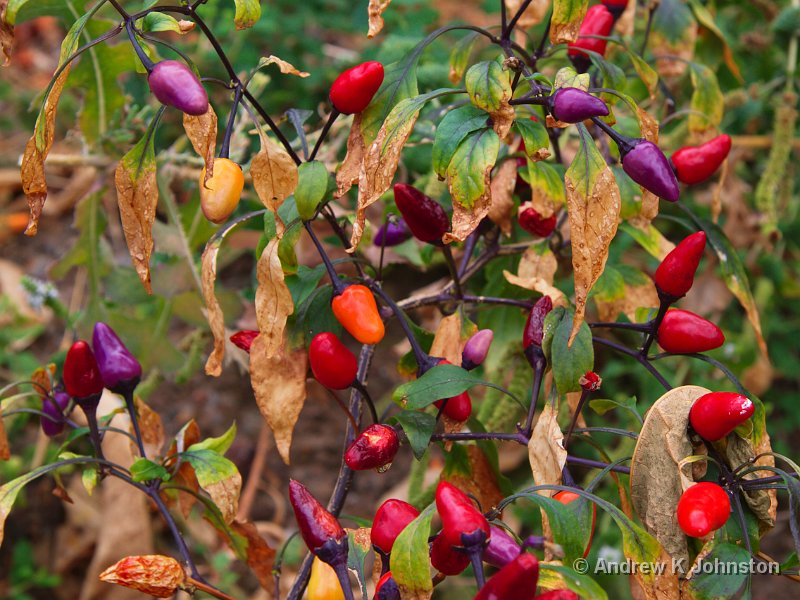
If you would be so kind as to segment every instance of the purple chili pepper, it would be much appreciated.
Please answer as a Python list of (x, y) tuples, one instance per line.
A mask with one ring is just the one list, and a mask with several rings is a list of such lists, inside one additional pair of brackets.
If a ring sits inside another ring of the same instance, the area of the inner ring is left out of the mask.
[(522, 548), (506, 530), (500, 527), (494, 525), (490, 525), (491, 532), (488, 544), (483, 551), (482, 557), (484, 561), (495, 567), (501, 568), (519, 556), (522, 552)]
[(140, 364), (137, 360), (129, 351), (111, 327), (104, 323), (96, 322), (93, 332), (93, 348), (104, 386), (115, 393), (124, 394), (133, 390), (141, 379), (142, 369)]
[(195, 74), (188, 66), (181, 62), (173, 60), (165, 60), (156, 64), (148, 77), (148, 81), (151, 91), (162, 104), (174, 107), (189, 115), (198, 116), (206, 113), (209, 105), (207, 92)]
[(649, 191), (660, 197), (672, 202), (678, 201), (680, 193), (676, 176), (667, 158), (655, 144), (643, 139), (633, 140), (633, 147), (622, 155), (622, 168), (631, 179)]
[(392, 247), (401, 244), (413, 236), (402, 217), (393, 220), (389, 220), (380, 227), (376, 233), (373, 241), (374, 245), (379, 247), (383, 246), (388, 247)]
[(47, 397), (43, 398), (43, 403), (42, 410), (48, 417), (41, 417), (41, 427), (44, 433), (49, 437), (53, 437), (59, 434), (64, 430), (65, 422), (63, 413), (70, 401), (70, 396), (66, 393), (62, 391), (56, 391), (53, 398)]
[(609, 112), (607, 105), (600, 99), (578, 88), (567, 87), (558, 89), (550, 98), (550, 106), (553, 117), (560, 121), (567, 123), (577, 123), (593, 117), (607, 116)]
[(472, 370), (483, 363), (487, 355), (493, 340), (494, 335), (492, 329), (483, 329), (472, 335), (466, 343), (462, 353), (462, 367), (467, 370)]

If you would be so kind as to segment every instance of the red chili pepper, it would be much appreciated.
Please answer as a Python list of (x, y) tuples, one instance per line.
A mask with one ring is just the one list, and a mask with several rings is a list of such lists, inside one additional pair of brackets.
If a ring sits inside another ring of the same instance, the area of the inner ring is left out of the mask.
[[(337, 519), (320, 504), (307, 488), (295, 480), (290, 480), (289, 487), (289, 497), (302, 538), (311, 552), (316, 554), (330, 541), (337, 543), (346, 538), (346, 534)], [(345, 552), (348, 544), (344, 544)]]
[(524, 230), (532, 235), (540, 237), (547, 237), (553, 232), (557, 224), (557, 219), (555, 213), (548, 217), (544, 217), (531, 206), (522, 205), (518, 213), (518, 220), (520, 225)]
[(730, 136), (722, 134), (699, 146), (689, 146), (681, 148), (673, 154), (671, 159), (674, 166), (678, 180), (689, 185), (701, 183), (711, 177), (728, 156), (732, 143)]
[(400, 600), (401, 598), (399, 587), (392, 575), (390, 570), (380, 578), (375, 590), (374, 600)]
[(604, 57), (607, 45), (607, 40), (587, 36), (609, 36), (612, 30), (615, 21), (614, 17), (604, 5), (598, 4), (589, 8), (579, 30), (579, 37), (575, 42), (568, 44), (568, 55), (573, 61), (580, 72), (585, 72), (590, 63), (589, 55), (584, 51), (593, 51)]
[(625, 10), (628, 4), (628, 0), (602, 0), (602, 4), (606, 6), (613, 16), (618, 19)]
[(241, 330), (230, 336), (230, 341), (236, 346), (249, 353), (253, 342), (260, 332), (257, 330)]
[(430, 556), (432, 566), (443, 574), (449, 576), (454, 576), (463, 572), (470, 563), (470, 557), (465, 553), (455, 551), (442, 533), (435, 538), (430, 547)]
[(558, 590), (553, 590), (543, 593), (536, 597), (536, 600), (580, 600), (580, 597), (574, 591), (563, 589)]
[(700, 482), (690, 487), (682, 494), (677, 507), (677, 518), (679, 526), (688, 536), (701, 538), (725, 525), (730, 515), (731, 507), (729, 496), (721, 486), (711, 482)]
[(336, 390), (342, 390), (348, 388), (356, 379), (358, 366), (356, 357), (339, 339), (334, 333), (324, 332), (316, 335), (309, 346), (309, 362), (315, 378), (324, 386)]
[(375, 61), (369, 61), (351, 68), (340, 74), (332, 85), (330, 92), (330, 99), (335, 109), (344, 114), (360, 113), (367, 107), (382, 84), (384, 77), (384, 69), (382, 63)]
[(195, 74), (188, 66), (181, 62), (173, 60), (165, 60), (156, 64), (148, 77), (148, 83), (152, 93), (162, 104), (174, 107), (189, 115), (197, 116), (205, 114), (208, 110), (209, 104), (207, 93), (202, 84)]
[[(462, 422), (466, 421), (470, 418), (472, 410), (472, 405), (471, 398), (466, 390), (456, 396), (448, 398), (446, 404), (444, 399), (435, 401), (434, 405), (440, 409), (444, 403), (444, 409), (443, 414), (455, 422)], [(448, 361), (443, 359), (437, 364), (453, 364)]]
[[(561, 503), (566, 505), (582, 497), (578, 493), (570, 491), (559, 491), (552, 497)], [(588, 556), (591, 546), (596, 522), (597, 509), (595, 504), (591, 502), (592, 506), (592, 520), (589, 538), (583, 557)]]
[(684, 238), (662, 261), (655, 273), (654, 278), (657, 288), (663, 293), (678, 299), (685, 295), (693, 285), (694, 276), (702, 258), (706, 243), (706, 234), (702, 230)]
[(399, 443), (396, 431), (390, 426), (379, 424), (373, 424), (359, 434), (346, 451), (344, 458), (349, 468), (356, 471), (376, 469), (380, 472), (384, 472), (389, 469), (394, 458), (399, 448)]
[(673, 353), (695, 353), (708, 351), (722, 346), (725, 340), (723, 332), (713, 323), (689, 311), (678, 309), (671, 309), (666, 314), (658, 329), (657, 338), (659, 344), (665, 351)]
[(543, 330), (545, 317), (553, 308), (552, 301), (549, 296), (544, 295), (536, 302), (530, 312), (524, 328), (522, 342), (523, 350), (527, 350), (532, 346), (541, 347), (543, 336)]
[(347, 286), (341, 294), (334, 296), (331, 304), (334, 315), (341, 325), (357, 340), (363, 344), (375, 345), (383, 339), (385, 332), (384, 325), (379, 313), (375, 299), (372, 293), (365, 285), (353, 284)]
[(689, 417), (691, 426), (703, 439), (713, 442), (724, 438), (753, 415), (755, 407), (752, 401), (744, 395), (732, 392), (711, 392), (700, 397), (692, 404)]
[(81, 340), (74, 343), (67, 352), (63, 369), (63, 376), (66, 392), (78, 402), (85, 399), (94, 397), (102, 393), (104, 387), (101, 375), (94, 355), (91, 348), (87, 342)]
[(386, 555), (390, 554), (394, 543), (399, 534), (415, 519), (419, 516), (420, 512), (413, 506), (406, 502), (396, 499), (389, 499), (382, 504), (375, 513), (370, 535), (372, 544)]
[(474, 600), (533, 600), (536, 596), (536, 589), (539, 571), (538, 559), (533, 554), (523, 553), (492, 576), (486, 582), (474, 598)]
[(442, 237), (450, 228), (450, 223), (446, 212), (437, 202), (419, 190), (407, 184), (395, 184), (394, 189), (395, 202), (408, 227), (416, 238), (422, 241), (431, 243), (440, 242)]
[(439, 481), (435, 495), (436, 507), (442, 521), (442, 535), (451, 546), (466, 547), (480, 545), (484, 545), (490, 536), (490, 529), (487, 519), (474, 505), (469, 497), (457, 487), (446, 481)]
[(602, 383), (602, 379), (596, 372), (589, 371), (579, 378), (579, 383), (582, 389), (588, 391), (596, 391), (601, 388)]

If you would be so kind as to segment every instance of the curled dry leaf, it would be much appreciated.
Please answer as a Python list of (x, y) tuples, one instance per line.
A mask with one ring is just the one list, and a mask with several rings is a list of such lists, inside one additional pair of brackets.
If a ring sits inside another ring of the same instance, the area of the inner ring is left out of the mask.
[(453, 212), (451, 222), (451, 231), (443, 235), (443, 243), (450, 243), (454, 241), (463, 242), (477, 227), (483, 218), (488, 214), (492, 204), (490, 180), (491, 166), (485, 171), (484, 184), (484, 193), (479, 197), (475, 201), (471, 208), (467, 208), (456, 202), (453, 203)]
[(683, 491), (693, 483), (679, 467), (684, 458), (693, 454), (693, 449), (687, 433), (690, 407), (695, 400), (710, 391), (698, 386), (680, 386), (666, 393), (654, 403), (647, 415), (639, 435), (631, 464), (630, 484), (633, 507), (648, 532), (654, 536), (669, 555), (676, 560), (683, 559), (682, 564), (688, 564), (689, 557), (686, 538), (675, 518), (675, 509)]
[(222, 363), (226, 341), (223, 311), (216, 297), (215, 286), (217, 266), (216, 262), (222, 239), (217, 239), (210, 242), (204, 251), (201, 262), (201, 275), (203, 296), (206, 308), (209, 326), (214, 339), (214, 347), (206, 362), (205, 373), (211, 376), (218, 377), (221, 373)]
[[(557, 422), (558, 411), (548, 401), (541, 412), (534, 427), (528, 446), (528, 454), (534, 480), (536, 485), (561, 484), (562, 469), (566, 463), (567, 453), (563, 446), (563, 434)], [(541, 490), (538, 494), (550, 497), (556, 492), (552, 490)]]
[(517, 174), (517, 167), (516, 160), (511, 159), (503, 162), (492, 179), (490, 188), (491, 196), (491, 205), (488, 214), (489, 218), (497, 225), (506, 236), (510, 235), (512, 230), (512, 221), (514, 214), (514, 205), (513, 192), (516, 184)]
[[(382, 194), (388, 190), (397, 169), (402, 149), (411, 133), (418, 117), (420, 105), (416, 102), (416, 98), (410, 98), (399, 103), (389, 114), (380, 129), (375, 140), (368, 149), (359, 172), (359, 190), (356, 217), (353, 227), (350, 241), (351, 247), (347, 249), (347, 253), (355, 253), (364, 231), (366, 220), (366, 209), (380, 198)], [(350, 149), (348, 140), (348, 153)]]
[(99, 577), (102, 581), (133, 589), (158, 598), (170, 598), (183, 586), (186, 580), (186, 575), (183, 568), (179, 562), (173, 558), (161, 555), (146, 555), (142, 556), (131, 556), (124, 558), (101, 573)]
[(466, 340), (462, 334), (462, 320), (460, 310), (440, 320), (429, 352), (430, 356), (439, 357), (446, 359), (452, 364), (457, 365), (461, 364), (461, 356)]
[[(162, 421), (160, 415), (149, 407), (148, 405), (137, 396), (134, 399), (139, 424), (146, 452), (150, 456), (159, 456), (164, 445), (165, 439), (165, 433)], [(138, 454), (138, 448), (132, 440), (131, 443), (132, 455)]]
[(304, 348), (288, 349), (286, 339), (275, 355), (267, 355), (268, 340), (260, 333), (253, 342), (250, 353), (250, 370), (251, 382), (258, 407), (273, 432), (279, 453), (286, 464), (290, 463), (290, 449), (294, 427), (304, 404), (306, 397), (307, 355)]
[(287, 197), (293, 193), (298, 183), (298, 171), (297, 166), (284, 148), (274, 143), (261, 132), (261, 149), (252, 159), (250, 169), (254, 187), (256, 192), (264, 206), (275, 214), (279, 233), (283, 231), (283, 224), (277, 214), (278, 209)]
[(613, 174), (597, 150), (592, 139), (582, 133), (583, 145), (566, 174), (565, 180), (570, 230), (572, 239), (576, 310), (569, 345), (573, 341), (584, 319), (585, 309), (589, 291), (603, 272), (607, 260), (610, 243), (616, 235), (621, 205), (620, 192)]
[(659, 76), (665, 78), (679, 78), (683, 75), (694, 57), (696, 43), (698, 32), (698, 27), (690, 26), (684, 29), (679, 39), (672, 41), (656, 29), (650, 35), (649, 46), (656, 59), (655, 67)]
[(284, 275), (278, 252), (279, 248), (279, 238), (274, 238), (267, 245), (258, 261), (256, 270), (258, 285), (255, 296), (255, 305), (256, 315), (260, 336), (264, 339), (266, 356), (271, 359), (280, 349), (288, 316), (293, 314), (294, 308), (291, 294), (285, 282)]
[(196, 116), (189, 115), (184, 113), (183, 118), (183, 124), (187, 135), (193, 147), (200, 157), (204, 160), (206, 171), (204, 185), (213, 175), (213, 171), (217, 132), (217, 116), (210, 103), (207, 112), (202, 115)]
[(115, 184), (121, 221), (130, 256), (138, 276), (148, 293), (152, 293), (150, 270), (150, 260), (154, 245), (152, 231), (159, 196), (157, 182), (156, 164), (152, 132), (148, 130), (148, 134), (121, 159), (115, 171)]
[(310, 73), (299, 70), (290, 63), (271, 54), (270, 56), (261, 58), (259, 62), (259, 67), (263, 67), (272, 64), (277, 65), (283, 74), (289, 74), (297, 76), (301, 78), (305, 78), (310, 76)]
[(391, 3), (391, 0), (369, 0), (368, 9), (368, 38), (372, 38), (382, 30), (384, 25), (384, 21), (382, 15)]
[(620, 313), (624, 314), (632, 323), (636, 321), (636, 312), (638, 308), (656, 308), (660, 305), (658, 295), (653, 281), (649, 278), (640, 285), (633, 286), (625, 284), (624, 293), (621, 298), (611, 301), (603, 301), (595, 296), (595, 302), (597, 306), (599, 321), (610, 322), (615, 321)]
[(555, 306), (568, 306), (567, 298), (560, 290), (553, 285), (555, 273), (557, 269), (557, 261), (554, 255), (547, 247), (540, 252), (540, 247), (533, 245), (524, 252), (519, 265), (517, 276), (504, 269), (504, 277), (510, 284), (549, 296)]
[(478, 499), (481, 507), (486, 511), (498, 505), (504, 496), (500, 489), (495, 472), (483, 451), (476, 445), (467, 445), (466, 449), (468, 464), (468, 474), (461, 470), (454, 470), (443, 478), (468, 494)]
[[(240, 535), (246, 540), (245, 561), (256, 576), (262, 588), (270, 592), (274, 591), (274, 583), (272, 571), (276, 552), (264, 539), (259, 533), (255, 525), (249, 521), (234, 520), (229, 526), (235, 533)], [(227, 535), (220, 532), (221, 537), (228, 542), (230, 541)]]
[[(201, 436), (199, 427), (193, 418), (180, 429), (170, 446), (167, 456), (168, 460), (175, 460), (177, 454), (184, 451), (201, 440)], [(199, 490), (199, 484), (193, 468), (187, 461), (181, 461), (177, 472), (172, 479), (176, 486), (190, 490), (196, 494)], [(197, 500), (194, 494), (177, 488), (177, 502), (183, 516), (187, 518)], [(170, 496), (161, 494), (165, 501), (171, 504), (172, 500)]]
[(193, 21), (182, 19), (178, 21), (178, 25), (179, 31), (181, 35), (191, 32), (195, 29), (196, 23)]
[(347, 152), (345, 157), (336, 174), (337, 191), (334, 195), (335, 198), (339, 198), (348, 192), (352, 186), (358, 182), (361, 166), (363, 162), (366, 149), (361, 127), (362, 113), (359, 113), (354, 116), (352, 123), (350, 133), (347, 142)]
[[(748, 506), (759, 520), (759, 528), (762, 533), (775, 526), (775, 510), (777, 506), (776, 490), (772, 490), (748, 490), (743, 492), (743, 497)], [(728, 435), (725, 451), (725, 456), (730, 467), (737, 468), (743, 464), (750, 463), (757, 454), (750, 440), (739, 437), (735, 432)], [(754, 472), (745, 475), (743, 479), (754, 479), (773, 474)], [(768, 435), (764, 432), (761, 445), (767, 452), (771, 451)], [(774, 457), (761, 457), (759, 464), (774, 466)], [(766, 438), (766, 446), (764, 446), (764, 438)]]
[(44, 162), (53, 144), (55, 132), (54, 124), (58, 102), (70, 70), (69, 64), (55, 80), (38, 117), (34, 134), (27, 143), (21, 162), (21, 179), (30, 211), (30, 216), (25, 235), (34, 236), (38, 231), (38, 223), (47, 195), (47, 185), (44, 170)]

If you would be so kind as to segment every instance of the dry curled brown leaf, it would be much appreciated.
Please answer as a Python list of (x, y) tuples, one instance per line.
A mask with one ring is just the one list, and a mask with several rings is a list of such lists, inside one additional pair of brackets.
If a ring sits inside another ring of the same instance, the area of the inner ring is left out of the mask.
[(446, 480), (473, 497), (477, 498), (483, 510), (488, 510), (498, 505), (504, 496), (500, 489), (495, 472), (483, 451), (476, 445), (467, 445), (466, 449), (469, 468), (469, 474), (455, 470), (446, 476)]
[(553, 285), (555, 273), (557, 269), (557, 261), (553, 253), (547, 247), (541, 252), (534, 244), (526, 250), (521, 259), (516, 276), (505, 269), (503, 273), (505, 278), (511, 284), (549, 296), (555, 306), (568, 306), (567, 298), (560, 290)]
[[(484, 174), (484, 193), (477, 198), (471, 208), (466, 208), (458, 202), (453, 202), (453, 212), (451, 220), (451, 231), (444, 234), (442, 239), (444, 243), (463, 242), (477, 227), (483, 218), (487, 216), (492, 205), (491, 176), (492, 165), (486, 167)], [(449, 178), (448, 183), (452, 193), (452, 178)]]
[[(276, 552), (264, 539), (259, 533), (255, 525), (249, 521), (234, 520), (230, 525), (231, 530), (247, 539), (246, 560), (247, 564), (256, 576), (262, 588), (271, 593), (274, 589), (274, 582), (272, 570)], [(229, 539), (221, 530), (220, 537), (228, 543)]]
[(448, 360), (451, 364), (460, 365), (461, 361), (461, 355), (465, 341), (462, 335), (462, 320), (460, 310), (441, 319), (437, 328), (431, 347), (429, 354), (436, 357), (440, 357)]
[(264, 249), (256, 266), (258, 285), (255, 296), (255, 305), (256, 317), (260, 333), (265, 342), (265, 351), (268, 358), (273, 357), (280, 349), (287, 319), (294, 311), (292, 297), (285, 282), (283, 271), (278, 253), (279, 245), (279, 238), (273, 238)]
[(620, 313), (624, 314), (631, 322), (636, 322), (636, 312), (638, 308), (656, 308), (660, 305), (658, 295), (653, 281), (648, 278), (643, 284), (635, 286), (625, 285), (625, 291), (621, 298), (611, 301), (603, 301), (595, 296), (595, 302), (597, 306), (599, 321), (614, 322)]
[(261, 333), (253, 342), (250, 353), (250, 369), (251, 383), (259, 409), (272, 430), (278, 451), (286, 464), (290, 464), (290, 450), (294, 426), (303, 407), (306, 397), (307, 354), (304, 348), (288, 349), (286, 339), (276, 354), (267, 355), (268, 341)]
[(514, 215), (514, 204), (513, 193), (517, 178), (517, 167), (516, 160), (512, 159), (504, 161), (495, 174), (491, 182), (491, 205), (488, 214), (489, 218), (499, 227), (503, 234), (510, 235), (512, 230), (512, 222)]
[(368, 9), (368, 38), (372, 38), (382, 30), (384, 25), (384, 21), (382, 15), (391, 3), (391, 0), (369, 0)]
[[(196, 494), (199, 490), (199, 485), (194, 470), (188, 461), (181, 461), (179, 468), (172, 480), (175, 485), (188, 490), (177, 489), (177, 503), (182, 515), (186, 518), (197, 501), (196, 497), (192, 492)], [(179, 430), (170, 446), (167, 456), (169, 461), (173, 461), (177, 458), (177, 454), (186, 450), (191, 446), (201, 441), (201, 436), (199, 427), (193, 418)], [(165, 501), (171, 504), (173, 502), (170, 496), (162, 494)]]
[(202, 291), (207, 313), (207, 318), (214, 341), (214, 347), (206, 362), (205, 373), (211, 376), (218, 377), (221, 373), (225, 344), (225, 336), (224, 315), (215, 293), (215, 286), (217, 266), (216, 262), (221, 240), (218, 240), (207, 245), (202, 257), (201, 266)]
[(363, 134), (361, 129), (362, 113), (354, 115), (347, 143), (347, 151), (344, 159), (336, 173), (337, 190), (334, 197), (339, 198), (348, 192), (352, 186), (358, 182), (361, 168), (366, 150)]
[(217, 116), (210, 103), (207, 112), (202, 115), (196, 116), (192, 116), (184, 113), (183, 118), (183, 123), (187, 136), (196, 152), (204, 160), (206, 172), (205, 173), (204, 185), (213, 175), (213, 170), (216, 144), (217, 130)]
[(146, 555), (142, 556), (131, 556), (124, 558), (101, 573), (99, 577), (102, 581), (133, 589), (158, 598), (170, 598), (183, 586), (186, 580), (186, 575), (182, 566), (178, 561), (170, 557), (159, 555)]
[(284, 148), (274, 143), (262, 134), (261, 141), (261, 149), (252, 159), (250, 169), (254, 187), (259, 198), (266, 208), (275, 213), (279, 231), (283, 230), (283, 225), (278, 216), (277, 211), (287, 197), (293, 193), (298, 183), (298, 171), (297, 166)]
[(259, 66), (266, 66), (272, 64), (277, 65), (283, 74), (289, 74), (297, 76), (301, 78), (305, 78), (310, 76), (310, 73), (299, 70), (290, 63), (271, 54), (270, 56), (263, 58), (259, 61)]
[(2, 51), (3, 57), (2, 66), (6, 66), (9, 64), (14, 43), (14, 27), (6, 21), (6, 16), (8, 5), (8, 0), (0, 0), (0, 50)]
[[(160, 415), (137, 396), (134, 399), (139, 424), (146, 452), (150, 456), (160, 456), (165, 440), (165, 433), (162, 421)], [(138, 453), (138, 449), (131, 440), (131, 450), (134, 455)]]
[[(748, 490), (743, 492), (744, 501), (759, 520), (759, 527), (762, 533), (775, 526), (775, 511), (777, 507), (776, 490)], [(757, 454), (750, 440), (739, 437), (736, 433), (732, 433), (727, 436), (725, 451), (725, 456), (729, 465), (734, 469), (751, 462)], [(764, 432), (760, 446), (761, 452), (771, 452), (768, 435)], [(774, 457), (770, 456), (760, 457), (759, 464), (774, 466)], [(754, 472), (745, 475), (743, 479), (754, 479), (765, 476), (765, 473)]]
[[(528, 446), (528, 454), (534, 480), (537, 486), (542, 485), (561, 484), (562, 469), (566, 463), (567, 453), (563, 446), (563, 434), (557, 422), (558, 411), (548, 401), (541, 412), (534, 427)], [(552, 490), (544, 490), (537, 493), (549, 497), (556, 493)]]

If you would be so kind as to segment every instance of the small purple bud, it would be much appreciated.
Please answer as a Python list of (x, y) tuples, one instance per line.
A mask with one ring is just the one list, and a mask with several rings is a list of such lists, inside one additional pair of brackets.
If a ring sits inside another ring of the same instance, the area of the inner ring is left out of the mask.
[(522, 548), (506, 530), (500, 527), (494, 525), (490, 525), (491, 532), (488, 544), (483, 551), (482, 557), (484, 561), (497, 568), (501, 568), (515, 559), (522, 553)]
[(136, 386), (141, 378), (142, 370), (141, 365), (129, 351), (110, 326), (98, 321), (94, 326), (92, 343), (98, 367), (105, 387), (114, 392), (122, 394), (132, 391)]
[(198, 116), (206, 113), (209, 105), (207, 93), (202, 84), (192, 70), (188, 66), (181, 62), (173, 60), (165, 60), (156, 64), (148, 77), (148, 82), (152, 93), (162, 104), (174, 107), (189, 115)]
[(402, 217), (388, 221), (381, 226), (376, 233), (373, 241), (374, 245), (379, 247), (383, 246), (390, 247), (398, 245), (412, 237), (411, 233)]
[(649, 191), (660, 197), (672, 202), (678, 201), (680, 193), (676, 176), (667, 158), (657, 146), (651, 142), (641, 139), (636, 141), (634, 147), (622, 156), (623, 169), (631, 179)]
[(43, 403), (42, 410), (48, 417), (41, 417), (41, 427), (44, 433), (49, 437), (53, 437), (61, 433), (65, 426), (63, 411), (65, 410), (70, 400), (70, 396), (66, 393), (62, 391), (56, 391), (53, 398), (47, 397), (43, 399)]
[(607, 105), (600, 99), (578, 88), (568, 87), (559, 89), (550, 98), (551, 111), (554, 118), (565, 123), (577, 123), (593, 117), (607, 116), (609, 112)]
[(466, 343), (462, 353), (462, 367), (468, 370), (472, 370), (483, 363), (487, 355), (493, 340), (494, 335), (492, 329), (483, 329), (472, 335)]

